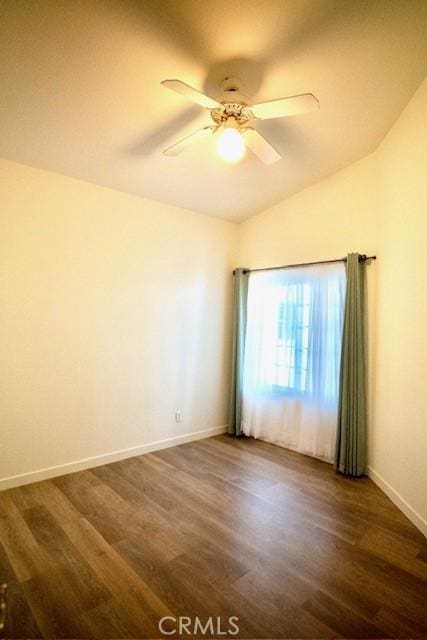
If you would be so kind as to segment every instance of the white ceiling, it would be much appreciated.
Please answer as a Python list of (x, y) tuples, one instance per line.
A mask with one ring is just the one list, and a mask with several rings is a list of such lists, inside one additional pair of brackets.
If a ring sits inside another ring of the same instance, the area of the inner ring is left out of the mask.
[[(3, 0), (0, 4), (0, 155), (13, 160), (230, 220), (242, 220), (274, 204), (298, 190), (368, 154), (378, 145), (427, 73), (427, 0), (217, 0), (213, 2), (194, 0)], [(207, 112), (159, 85), (163, 78), (178, 78), (215, 96), (220, 79), (230, 75), (240, 76), (257, 102), (311, 91), (320, 100), (320, 112), (258, 124), (260, 130), (281, 152), (284, 160), (266, 167), (249, 153), (237, 167), (223, 164), (214, 153), (212, 140), (203, 141), (175, 159), (162, 156), (162, 149), (211, 120)]]

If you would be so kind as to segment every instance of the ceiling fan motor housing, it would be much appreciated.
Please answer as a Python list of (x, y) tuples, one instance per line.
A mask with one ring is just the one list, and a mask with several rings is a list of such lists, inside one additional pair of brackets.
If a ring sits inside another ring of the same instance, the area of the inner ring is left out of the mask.
[(254, 115), (249, 107), (240, 103), (232, 102), (225, 102), (219, 107), (210, 111), (211, 117), (217, 126), (226, 124), (229, 118), (233, 118), (238, 126), (245, 126), (250, 120), (254, 119)]
[(229, 118), (233, 118), (231, 126), (245, 126), (251, 120), (255, 118), (250, 107), (250, 98), (245, 94), (240, 81), (237, 78), (229, 77), (223, 80), (221, 84), (222, 93), (214, 98), (222, 105), (210, 111), (211, 117), (217, 126), (226, 124)]

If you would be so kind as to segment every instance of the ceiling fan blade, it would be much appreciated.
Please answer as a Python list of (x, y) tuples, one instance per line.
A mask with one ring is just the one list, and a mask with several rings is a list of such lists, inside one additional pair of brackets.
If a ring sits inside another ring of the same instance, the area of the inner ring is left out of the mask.
[(214, 109), (220, 106), (220, 103), (183, 82), (177, 79), (161, 80), (162, 85), (180, 94), (203, 107), (210, 109)]
[(208, 136), (215, 130), (215, 126), (207, 126), (193, 133), (174, 144), (163, 151), (164, 155), (172, 157), (179, 155), (183, 150), (192, 144)]
[(247, 145), (256, 156), (265, 164), (272, 164), (280, 160), (281, 156), (271, 144), (256, 130), (252, 128), (246, 130), (244, 135), (245, 141)]
[(253, 105), (251, 109), (255, 117), (259, 119), (269, 119), (296, 115), (311, 112), (319, 109), (319, 102), (315, 96), (309, 93), (300, 95), (274, 100)]

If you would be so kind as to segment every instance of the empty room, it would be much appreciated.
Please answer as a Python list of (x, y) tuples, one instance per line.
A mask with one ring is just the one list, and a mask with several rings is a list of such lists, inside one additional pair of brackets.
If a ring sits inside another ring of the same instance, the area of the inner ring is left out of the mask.
[(0, 637), (13, 639), (230, 638), (254, 640), (427, 638), (427, 1), (417, 0), (1, 0), (0, 5)]

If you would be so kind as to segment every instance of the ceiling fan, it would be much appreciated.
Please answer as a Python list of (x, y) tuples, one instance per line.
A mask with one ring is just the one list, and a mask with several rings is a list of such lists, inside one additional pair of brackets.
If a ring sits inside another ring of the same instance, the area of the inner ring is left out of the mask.
[(241, 83), (237, 78), (225, 78), (221, 85), (221, 94), (214, 99), (197, 90), (177, 79), (163, 80), (162, 85), (182, 95), (193, 102), (209, 110), (213, 124), (198, 130), (164, 150), (164, 156), (177, 156), (188, 146), (212, 134), (220, 133), (217, 139), (217, 151), (221, 158), (228, 162), (237, 162), (244, 156), (246, 145), (264, 164), (273, 164), (282, 158), (277, 151), (253, 125), (254, 121), (291, 116), (310, 112), (319, 109), (319, 103), (315, 96), (309, 93), (283, 98), (255, 104), (251, 104), (250, 98), (241, 90)]

